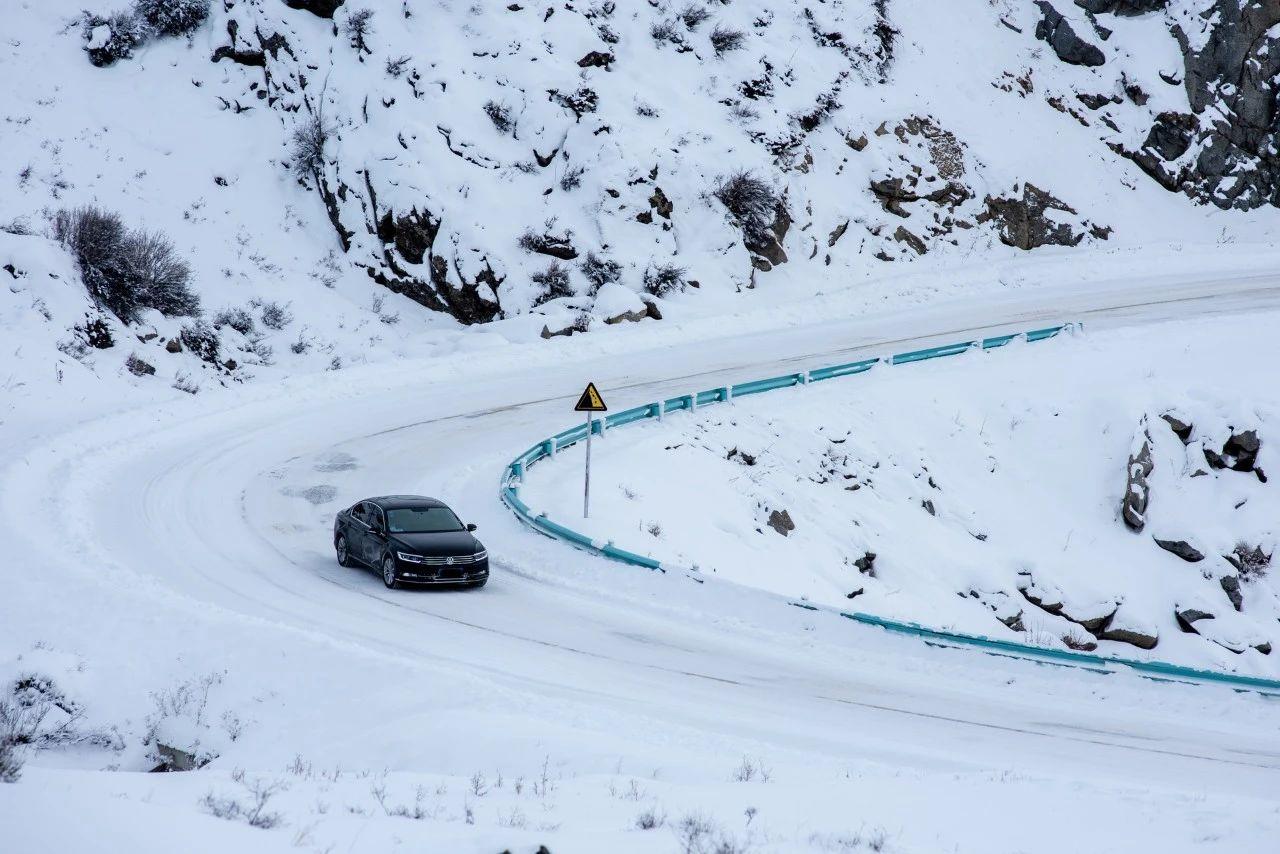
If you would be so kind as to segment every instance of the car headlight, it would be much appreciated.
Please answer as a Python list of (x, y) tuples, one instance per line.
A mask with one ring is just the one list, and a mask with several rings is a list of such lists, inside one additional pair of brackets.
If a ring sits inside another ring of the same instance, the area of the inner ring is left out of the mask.
[(483, 549), (478, 552), (474, 554), (473, 558), (477, 561), (485, 559), (488, 557), (487, 550)]
[(397, 557), (403, 561), (413, 563), (421, 563), (423, 559), (421, 556), (414, 554), (402, 552), (397, 552)]

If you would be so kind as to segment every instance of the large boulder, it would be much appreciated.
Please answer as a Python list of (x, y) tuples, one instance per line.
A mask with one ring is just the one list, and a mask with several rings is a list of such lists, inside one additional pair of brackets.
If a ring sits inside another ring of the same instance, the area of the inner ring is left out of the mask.
[(1028, 250), (1047, 245), (1076, 246), (1089, 234), (1104, 240), (1111, 230), (1080, 220), (1078, 228), (1070, 220), (1079, 218), (1076, 210), (1051, 194), (1029, 183), (1024, 183), (1017, 195), (997, 197), (987, 196), (985, 202), (987, 210), (976, 218), (981, 223), (989, 221), (996, 223), (1000, 242), (1020, 249)]
[(1155, 543), (1163, 549), (1188, 562), (1198, 562), (1204, 560), (1204, 554), (1185, 540), (1171, 540), (1154, 538)]
[(1148, 480), (1154, 468), (1150, 436), (1147, 432), (1144, 418), (1142, 427), (1136, 437), (1128, 460), (1126, 485), (1121, 507), (1122, 518), (1127, 527), (1136, 532), (1141, 532), (1145, 526), (1146, 514), (1150, 496), (1150, 488)]
[(1047, 42), (1053, 49), (1058, 58), (1069, 64), (1093, 67), (1103, 65), (1106, 57), (1099, 48), (1080, 37), (1062, 15), (1049, 3), (1044, 0), (1038, 0), (1037, 4), (1043, 15), (1035, 30), (1036, 38)]

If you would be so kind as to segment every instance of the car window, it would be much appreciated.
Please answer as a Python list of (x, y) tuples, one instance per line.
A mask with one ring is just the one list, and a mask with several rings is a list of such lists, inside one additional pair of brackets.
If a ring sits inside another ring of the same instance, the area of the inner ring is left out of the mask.
[(449, 508), (438, 506), (391, 509), (388, 514), (390, 533), (438, 533), (464, 530), (464, 526)]
[(363, 503), (359, 503), (351, 509), (351, 515), (353, 519), (367, 524), (366, 506)]
[(370, 505), (370, 510), (368, 523), (373, 529), (378, 530), (385, 531), (386, 527), (382, 509), (374, 505)]

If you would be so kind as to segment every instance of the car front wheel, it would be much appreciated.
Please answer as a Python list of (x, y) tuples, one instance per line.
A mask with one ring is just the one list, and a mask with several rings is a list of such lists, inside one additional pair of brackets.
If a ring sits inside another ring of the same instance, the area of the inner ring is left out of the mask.
[(384, 558), (382, 565), (382, 576), (385, 586), (390, 589), (395, 589), (399, 586), (395, 571), (395, 563), (392, 556), (388, 555)]
[(351, 568), (354, 565), (345, 536), (339, 536), (335, 545), (338, 563), (343, 567)]

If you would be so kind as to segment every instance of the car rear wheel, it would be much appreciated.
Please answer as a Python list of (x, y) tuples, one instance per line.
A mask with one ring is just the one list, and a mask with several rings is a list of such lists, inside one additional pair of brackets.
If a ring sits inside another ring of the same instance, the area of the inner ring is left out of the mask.
[(382, 565), (382, 576), (385, 586), (390, 589), (396, 589), (399, 585), (395, 572), (395, 563), (392, 556), (388, 555), (384, 557)]
[(335, 545), (338, 563), (343, 567), (349, 568), (355, 565), (349, 552), (349, 548), (345, 536), (339, 536)]

